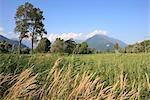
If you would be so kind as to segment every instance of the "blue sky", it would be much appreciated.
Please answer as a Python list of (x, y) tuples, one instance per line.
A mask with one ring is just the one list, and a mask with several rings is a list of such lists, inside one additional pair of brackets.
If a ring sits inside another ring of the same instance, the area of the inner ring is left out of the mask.
[(0, 33), (10, 38), (13, 38), (17, 36), (17, 35), (13, 33), (14, 28), (15, 26), (15, 22), (14, 18), (16, 10), (17, 9), (19, 5), (23, 4), (27, 1), (31, 3), (36, 7), (39, 7), (44, 12), (45, 22), (44, 20), (45, 27), (48, 33), (47, 38), (52, 39), (59, 36), (66, 38), (74, 37), (77, 39), (85, 39), (94, 34), (105, 34), (112, 37), (119, 39), (127, 43), (133, 43), (146, 39), (150, 33), (150, 20), (148, 19), (150, 16), (150, 4), (149, 0), (0, 0)]

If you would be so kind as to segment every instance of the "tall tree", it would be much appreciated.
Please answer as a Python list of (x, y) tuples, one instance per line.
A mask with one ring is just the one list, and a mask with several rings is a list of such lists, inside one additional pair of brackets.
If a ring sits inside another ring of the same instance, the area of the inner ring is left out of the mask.
[(32, 5), (27, 2), (28, 3), (26, 3), (23, 5), (19, 6), (16, 12), (15, 19), (16, 24), (15, 31), (16, 33), (17, 31), (20, 35), (19, 36), (19, 53), (21, 53), (21, 45), (23, 38), (27, 38), (28, 36), (28, 32), (29, 24), (28, 26), (29, 16), (28, 15), (29, 11), (34, 7)]
[(42, 39), (43, 34), (46, 34), (46, 32), (44, 28), (43, 20), (44, 20), (43, 14), (43, 10), (42, 12), (39, 8), (36, 8), (31, 4), (27, 2), (25, 4), (18, 7), (15, 18), (16, 20), (16, 26), (15, 31), (19, 32), (20, 34), (20, 38), (19, 36), (20, 42), (21, 44), (21, 42), (24, 37), (28, 37), (29, 36), (31, 37), (32, 45), (32, 53), (33, 51), (33, 43), (37, 41), (39, 38), (40, 36)]
[(42, 38), (43, 34), (47, 34), (47, 33), (44, 28), (43, 20), (45, 19), (43, 16), (43, 11), (42, 11), (38, 8), (34, 8), (30, 11), (29, 15), (30, 19), (29, 25), (30, 33), (32, 44), (32, 52), (33, 50), (33, 44), (35, 41), (36, 43), (39, 37)]

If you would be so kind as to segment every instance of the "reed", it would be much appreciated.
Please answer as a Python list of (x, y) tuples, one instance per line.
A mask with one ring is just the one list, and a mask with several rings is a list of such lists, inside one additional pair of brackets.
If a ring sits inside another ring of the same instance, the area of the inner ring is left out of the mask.
[(130, 77), (128, 73), (124, 73), (124, 70), (120, 71), (113, 79), (113, 83), (107, 83), (107, 82), (103, 80), (103, 76), (99, 76), (94, 72), (88, 71), (84, 71), (84, 73), (78, 73), (74, 74), (74, 67), (71, 63), (66, 67), (62, 66), (61, 63), (63, 62), (63, 58), (59, 58), (54, 64), (52, 68), (48, 69), (45, 78), (42, 79), (44, 80), (39, 80), (40, 74), (41, 73), (35, 73), (32, 68), (24, 69), (21, 73), (16, 75), (12, 75), (8, 74), (9, 75), (0, 74), (0, 87), (4, 86), (3, 84), (8, 81), (7, 85), (10, 84), (12, 85), (4, 91), (3, 92), (2, 98), (5, 100), (145, 100), (143, 99), (148, 100), (150, 97), (149, 93), (150, 91), (150, 86), (148, 73), (145, 73), (143, 77), (143, 81), (136, 80), (136, 78), (130, 81)]

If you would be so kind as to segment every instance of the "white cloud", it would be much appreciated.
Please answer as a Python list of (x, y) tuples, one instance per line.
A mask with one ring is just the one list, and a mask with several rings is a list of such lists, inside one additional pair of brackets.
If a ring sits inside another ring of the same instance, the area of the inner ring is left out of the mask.
[(107, 35), (109, 33), (107, 31), (103, 30), (96, 30), (92, 32), (86, 34), (85, 32), (85, 34), (81, 33), (76, 33), (72, 32), (68, 33), (56, 34), (52, 33), (47, 36), (50, 41), (55, 41), (55, 39), (59, 37), (65, 40), (73, 38), (73, 39), (78, 40), (85, 40), (97, 34), (103, 35)]
[(67, 40), (67, 39), (74, 38), (72, 39), (77, 39), (81, 37), (82, 37), (83, 34), (81, 33), (76, 33), (70, 32), (72, 33), (65, 33), (61, 34), (61, 36), (60, 37)]
[(92, 32), (87, 35), (88, 38), (93, 36), (97, 34), (103, 35), (107, 35), (108, 33), (108, 31), (102, 30), (96, 30)]
[(46, 37), (51, 41), (55, 41), (55, 40), (58, 36), (58, 34), (51, 33)]
[(75, 33), (72, 32), (68, 33), (56, 34), (52, 33), (48, 35), (48, 39), (51, 41), (55, 41), (56, 38), (61, 38), (65, 40), (72, 39), (70, 38), (75, 39), (82, 39), (80, 38), (84, 35), (81, 33)]

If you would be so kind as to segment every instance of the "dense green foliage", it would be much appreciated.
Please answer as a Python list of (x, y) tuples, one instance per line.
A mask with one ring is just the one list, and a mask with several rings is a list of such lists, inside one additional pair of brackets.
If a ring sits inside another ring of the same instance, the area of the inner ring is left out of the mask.
[(28, 38), (28, 33), (27, 35), (29, 26), (28, 20), (29, 18), (28, 14), (28, 10), (31, 10), (33, 6), (33, 5), (29, 3), (25, 3), (24, 5), (19, 6), (16, 12), (15, 19), (16, 27), (15, 28), (15, 32), (19, 33), (20, 34), (19, 37), (19, 53), (21, 53), (21, 45), (23, 38)]
[(150, 52), (150, 40), (145, 40), (143, 41), (132, 45), (128, 45), (128, 47), (126, 47), (126, 48), (122, 50), (122, 52), (129, 53), (137, 53), (146, 52)]
[(21, 54), (29, 54), (30, 53), (30, 49), (28, 48), (22, 48), (21, 50)]
[(45, 53), (49, 51), (51, 43), (47, 38), (42, 38), (39, 43), (35, 50), (37, 52), (41, 53)]
[(65, 49), (64, 45), (65, 47), (64, 40), (60, 38), (56, 38), (56, 39), (52, 45), (50, 51), (53, 53), (63, 53), (64, 51), (64, 47)]
[(50, 51), (53, 53), (61, 53), (76, 54), (88, 54), (95, 53), (95, 50), (90, 48), (88, 48), (88, 44), (86, 42), (78, 43), (77, 43), (71, 39), (64, 41), (64, 40), (60, 38), (56, 38), (56, 39), (52, 45)]
[(64, 52), (70, 54), (72, 54), (73, 53), (75, 48), (76, 48), (76, 42), (71, 39), (65, 41), (65, 45)]
[(75, 54), (88, 54), (92, 53), (92, 49), (88, 48), (88, 46), (87, 42), (82, 42), (81, 44), (77, 44), (77, 45), (74, 51)]

